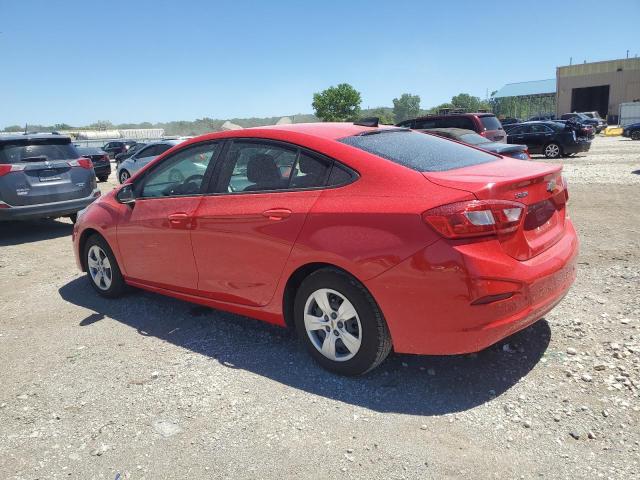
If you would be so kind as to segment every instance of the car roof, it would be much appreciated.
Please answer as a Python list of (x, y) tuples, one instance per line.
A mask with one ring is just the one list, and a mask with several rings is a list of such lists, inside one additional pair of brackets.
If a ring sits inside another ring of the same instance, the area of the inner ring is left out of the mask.
[(211, 139), (234, 138), (246, 138), (266, 136), (280, 136), (289, 132), (306, 136), (311, 137), (328, 140), (336, 140), (366, 132), (370, 132), (387, 129), (406, 130), (402, 128), (391, 125), (381, 125), (378, 127), (368, 127), (346, 122), (318, 122), (314, 123), (304, 123), (264, 126), (208, 133), (185, 141), (185, 145)]
[(420, 129), (420, 131), (437, 133), (438, 132), (448, 133), (456, 136), (460, 136), (470, 134), (479, 135), (474, 130), (458, 128), (454, 127), (445, 127), (441, 128)]
[(13, 142), (21, 140), (26, 140), (49, 139), (53, 138), (60, 139), (67, 139), (70, 143), (71, 139), (69, 136), (57, 134), (49, 133), (32, 133), (28, 134), (20, 134), (12, 135), (0, 136), (0, 143), (5, 142)]
[(94, 147), (88, 146), (84, 147), (80, 146), (76, 146), (77, 151), (86, 152), (92, 151), (96, 152), (105, 153), (100, 147)]

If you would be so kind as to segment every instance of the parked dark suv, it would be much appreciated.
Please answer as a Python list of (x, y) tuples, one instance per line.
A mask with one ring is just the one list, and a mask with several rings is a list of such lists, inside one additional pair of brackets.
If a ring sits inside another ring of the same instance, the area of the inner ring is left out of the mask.
[(527, 144), (530, 153), (539, 153), (543, 154), (548, 158), (558, 158), (562, 156), (568, 156), (580, 152), (585, 152), (589, 150), (591, 144), (590, 140), (577, 137), (576, 130), (569, 125), (553, 121), (538, 121), (512, 125), (508, 126), (508, 143), (517, 144)]
[(107, 152), (110, 158), (114, 158), (118, 154), (127, 152), (136, 142), (132, 140), (119, 140), (115, 141), (111, 141), (105, 144), (102, 148), (103, 151)]
[(490, 140), (496, 142), (506, 142), (506, 134), (499, 120), (494, 114), (488, 113), (454, 113), (443, 115), (430, 115), (400, 122), (397, 126), (420, 130), (438, 128), (456, 128), (472, 130)]
[(53, 134), (27, 134), (21, 135), (0, 137), (0, 220), (17, 220), (33, 218), (68, 217), (75, 221), (76, 213), (87, 206), (100, 195), (91, 161), (81, 157), (71, 142), (70, 137)]

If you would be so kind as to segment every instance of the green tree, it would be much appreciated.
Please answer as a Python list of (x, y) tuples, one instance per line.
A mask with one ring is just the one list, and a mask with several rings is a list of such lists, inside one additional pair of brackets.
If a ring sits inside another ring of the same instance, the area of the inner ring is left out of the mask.
[(109, 121), (98, 121), (89, 125), (88, 126), (89, 129), (102, 130), (107, 130), (112, 129), (114, 128), (113, 124)]
[(420, 110), (420, 97), (417, 95), (412, 95), (407, 93), (403, 93), (398, 100), (398, 98), (393, 98), (393, 112), (396, 122), (400, 122), (408, 119), (418, 117)]
[(379, 117), (379, 123), (382, 124), (392, 125), (397, 122), (394, 121), (394, 115), (392, 111), (388, 108), (383, 107), (379, 107), (363, 112), (362, 116), (371, 117)]
[(459, 95), (453, 96), (451, 100), (451, 104), (456, 108), (463, 109), (468, 112), (474, 112), (480, 110), (491, 110), (491, 105), (477, 97), (470, 95), (466, 93), (460, 93)]
[(317, 117), (324, 121), (352, 121), (358, 118), (360, 111), (361, 97), (360, 93), (349, 84), (343, 83), (334, 87), (332, 86), (322, 92), (313, 94), (313, 99), (312, 106)]

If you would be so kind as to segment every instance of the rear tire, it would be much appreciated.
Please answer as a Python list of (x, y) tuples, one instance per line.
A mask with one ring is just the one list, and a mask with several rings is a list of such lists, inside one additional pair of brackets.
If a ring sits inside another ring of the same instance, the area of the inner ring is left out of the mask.
[(122, 170), (119, 174), (119, 181), (122, 185), (123, 184), (131, 177), (130, 173), (126, 170)]
[(66, 218), (69, 218), (73, 224), (75, 224), (77, 220), (77, 213), (75, 213), (70, 215)]
[(374, 299), (364, 286), (354, 278), (339, 270), (328, 268), (315, 271), (303, 281), (296, 295), (294, 306), (294, 316), (296, 329), (301, 340), (314, 360), (326, 369), (339, 374), (352, 376), (363, 374), (373, 369), (385, 360), (392, 348), (391, 337), (383, 315)]
[(102, 176), (97, 179), (101, 182), (106, 182), (108, 178), (108, 176)]
[(94, 234), (88, 238), (84, 247), (83, 260), (89, 280), (94, 289), (102, 296), (108, 298), (115, 298), (120, 296), (126, 291), (126, 285), (114, 255), (108, 244), (103, 237)]
[(630, 135), (632, 140), (640, 140), (640, 130), (636, 130), (630, 133), (632, 134)]
[(544, 147), (543, 152), (546, 158), (553, 159), (558, 158), (563, 154), (562, 149), (560, 145), (554, 142), (551, 142)]

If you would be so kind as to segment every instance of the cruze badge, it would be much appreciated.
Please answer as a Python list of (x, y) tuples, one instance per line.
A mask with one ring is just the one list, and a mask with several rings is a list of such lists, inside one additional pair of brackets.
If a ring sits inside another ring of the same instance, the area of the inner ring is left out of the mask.
[(526, 191), (522, 191), (524, 192), (519, 192), (515, 194), (515, 198), (517, 199), (526, 197), (528, 196), (528, 192)]

